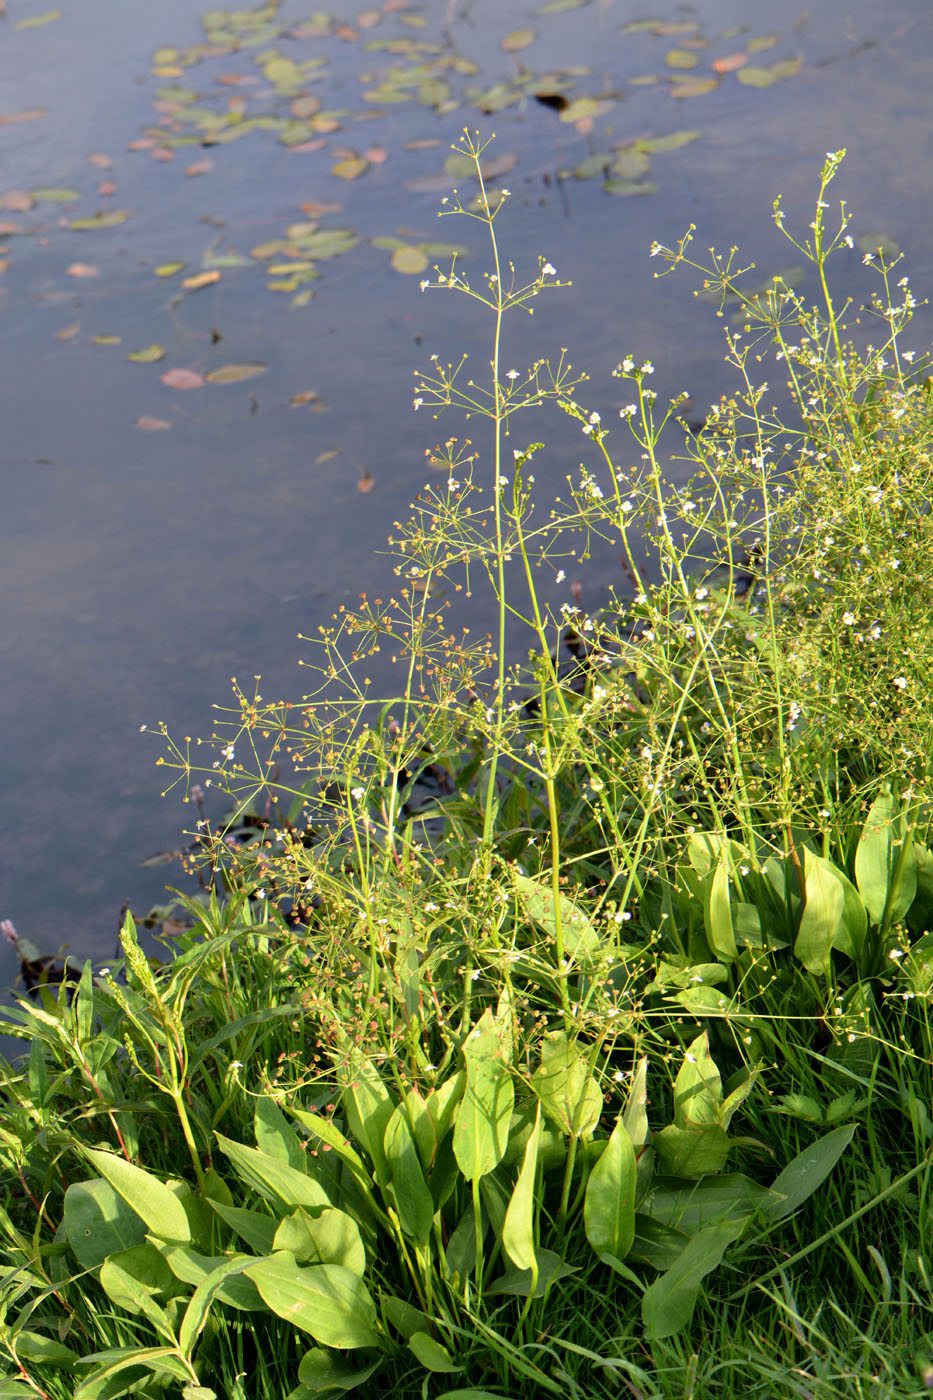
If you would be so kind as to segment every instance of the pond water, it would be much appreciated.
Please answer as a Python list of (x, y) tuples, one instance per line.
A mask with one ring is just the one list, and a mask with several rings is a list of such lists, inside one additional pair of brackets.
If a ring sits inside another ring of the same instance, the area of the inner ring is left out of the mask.
[[(499, 225), (508, 257), (533, 270), (539, 253), (574, 281), (509, 333), (516, 364), (563, 348), (593, 375), (586, 401), (607, 415), (620, 401), (610, 368), (627, 352), (653, 358), (660, 394), (689, 389), (701, 405), (728, 388), (720, 320), (694, 298), (689, 274), (655, 282), (648, 247), (698, 225), (698, 246), (739, 244), (765, 277), (796, 262), (770, 220), (772, 198), (781, 192), (790, 224), (807, 225), (824, 152), (846, 145), (849, 154), (836, 187), (857, 215), (856, 233), (891, 238), (905, 251), (917, 290), (931, 286), (931, 18), (928, 0), (822, 0), (809, 11), (787, 1), (706, 0), (696, 5), (623, 0), (391, 0), (380, 8), (337, 0), (325, 15), (293, 2), (230, 13), (188, 0), (7, 0), (0, 22), (0, 307), (3, 325), (0, 712), (0, 913), (48, 952), (111, 955), (122, 901), (142, 912), (161, 898), (168, 867), (140, 868), (146, 858), (177, 843), (188, 812), (176, 792), (160, 802), (159, 741), (139, 728), (165, 719), (175, 735), (205, 735), (234, 675), (268, 695), (302, 693), (299, 633), (313, 633), (341, 602), (386, 580), (390, 564), (377, 551), (425, 477), (424, 449), (463, 425), (411, 415), (412, 372), (431, 354), (488, 356), (488, 326), (466, 300), (419, 291), (419, 244), (460, 243), (481, 268), (477, 226), (437, 218), (450, 148), (465, 124), (498, 137), (490, 153), (514, 194)], [(579, 433), (560, 415), (532, 429), (550, 445), (535, 463), (539, 490), (555, 491), (580, 455)], [(862, 300), (873, 290), (857, 249), (838, 266), (843, 289)], [(616, 566), (608, 553), (579, 574), (585, 601), (594, 602)], [(639, 160), (630, 142), (675, 133), (683, 143)], [(1, 950), (0, 981), (13, 975), (12, 950)], [(916, 322), (917, 349), (929, 340), (929, 323)]]

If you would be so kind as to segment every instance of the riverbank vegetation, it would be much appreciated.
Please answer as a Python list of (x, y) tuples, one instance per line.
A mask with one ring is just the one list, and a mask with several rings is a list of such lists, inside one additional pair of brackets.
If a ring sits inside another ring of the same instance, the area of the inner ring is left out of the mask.
[[(491, 320), (491, 369), (434, 359), (416, 381), (420, 415), (462, 409), (470, 425), (431, 450), (436, 473), (390, 541), (396, 570), (384, 596), (337, 615), (315, 644), (310, 695), (289, 705), (240, 689), (205, 744), (166, 738), (164, 765), (201, 811), (190, 858), (206, 882), (163, 964), (146, 958), (127, 916), (121, 962), (19, 1003), (0, 1023), (29, 1053), (1, 1071), (0, 1142), (3, 1170), (0, 1397), (297, 1400), (349, 1392), (444, 1400), (538, 1397), (914, 1397), (933, 1384), (933, 1233), (929, 1206), (933, 1095), (933, 790), (929, 364), (905, 342), (915, 300), (895, 258), (866, 253), (866, 308), (836, 305), (831, 263), (854, 248), (847, 211), (827, 198), (843, 153), (827, 156), (813, 223), (799, 236), (773, 215), (816, 275), (816, 306), (778, 278), (749, 292), (735, 251), (697, 261), (690, 240), (652, 250), (662, 273), (692, 271), (725, 319), (735, 392), (681, 431), (682, 397), (661, 403), (644, 349), (627, 349), (616, 368), (622, 411), (593, 406), (564, 356), (518, 369), (501, 357), (503, 319), (562, 286), (547, 260), (522, 275), (499, 251), (507, 193), (486, 190), (478, 142), (464, 136), (480, 191), (445, 204), (444, 216), (480, 221), (489, 233), (487, 273), (439, 270), (424, 287), (472, 298)], [(540, 502), (522, 410), (552, 407), (579, 423), (581, 459), (557, 502)], [(578, 576), (594, 540), (612, 542), (626, 580), (598, 612), (546, 602), (540, 580)], [(489, 636), (458, 630), (457, 595), (486, 588), (493, 602)], [(198, 804), (209, 788), (232, 805), (219, 825)], [(400, 686), (374, 694), (390, 658)]]

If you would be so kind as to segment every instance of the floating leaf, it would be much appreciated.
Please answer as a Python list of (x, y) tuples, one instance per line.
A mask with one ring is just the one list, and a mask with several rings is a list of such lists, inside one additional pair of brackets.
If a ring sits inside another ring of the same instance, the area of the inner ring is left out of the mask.
[(738, 70), (737, 75), (738, 81), (746, 85), (760, 88), (767, 87), (781, 79), (792, 76), (799, 72), (802, 66), (801, 59), (790, 59), (774, 64), (770, 68), (766, 68), (749, 65)]
[(713, 60), (711, 66), (714, 71), (720, 74), (723, 74), (734, 71), (744, 66), (748, 62), (748, 57), (746, 53), (736, 53)]
[(529, 27), (513, 31), (504, 37), (501, 44), (502, 51), (509, 53), (521, 51), (530, 46), (537, 38), (537, 32)]
[(659, 187), (657, 183), (619, 179), (609, 179), (603, 187), (606, 192), (618, 196), (643, 196), (658, 193)]
[(101, 345), (117, 345), (121, 343), (122, 337), (110, 334), (101, 334), (92, 336), (93, 343)]
[(293, 395), (290, 401), (291, 406), (301, 406), (318, 401), (319, 397), (318, 392), (309, 390), (307, 391), (302, 391)]
[(221, 275), (219, 271), (213, 270), (194, 275), (182, 280), (181, 286), (188, 290), (197, 290), (209, 285), (219, 282)]
[(44, 117), (48, 114), (48, 109), (42, 108), (28, 109), (10, 113), (0, 114), (0, 125), (8, 125), (19, 124)]
[(154, 363), (164, 358), (166, 351), (162, 345), (155, 343), (138, 351), (130, 352), (127, 357), (131, 361), (142, 363)]
[(675, 83), (671, 88), (671, 95), (676, 98), (687, 98), (702, 95), (715, 90), (719, 85), (719, 79), (715, 77), (708, 78), (698, 78)]
[(71, 202), (80, 199), (79, 191), (69, 187), (39, 187), (31, 191), (33, 198), (38, 201), (49, 202)]
[(17, 22), (13, 27), (18, 31), (43, 26), (51, 22), (61, 18), (61, 11), (57, 10), (51, 10), (39, 15), (26, 18)]
[(6, 237), (10, 236), (14, 236), (23, 232), (22, 226), (10, 220), (0, 220), (0, 236)]
[(204, 382), (203, 375), (188, 369), (179, 368), (166, 371), (161, 376), (162, 382), (169, 387), (181, 390), (187, 390), (201, 387)]
[(756, 53), (773, 47), (778, 41), (778, 36), (775, 34), (768, 35), (750, 39), (746, 45), (748, 53)]
[(106, 211), (100, 211), (93, 215), (69, 221), (68, 227), (72, 230), (77, 231), (93, 230), (112, 227), (123, 223), (130, 215), (130, 211), (120, 210), (110, 210)]
[(884, 234), (867, 234), (859, 236), (856, 240), (857, 245), (863, 253), (879, 254), (888, 259), (896, 257), (901, 251), (897, 242), (889, 236)]
[(538, 7), (534, 13), (537, 15), (542, 15), (561, 12), (579, 8), (589, 3), (589, 0), (548, 0), (548, 2)]
[(364, 157), (355, 156), (339, 161), (333, 168), (331, 173), (342, 179), (349, 181), (358, 178), (370, 168), (370, 162)]
[(206, 377), (210, 383), (223, 385), (235, 383), (256, 377), (266, 372), (267, 366), (261, 363), (248, 363), (244, 364), (232, 364), (221, 367), (208, 373)]
[(615, 104), (613, 99), (579, 98), (569, 103), (560, 113), (560, 121), (566, 123), (575, 123), (581, 120), (595, 118), (608, 112)]
[(80, 330), (80, 321), (69, 325), (59, 330), (56, 334), (56, 340), (65, 341), (72, 339)]
[(695, 130), (683, 130), (659, 137), (643, 139), (633, 144), (636, 150), (652, 154), (667, 152), (680, 148), (695, 141), (700, 138), (702, 132)]
[(425, 270), (428, 265), (428, 258), (420, 248), (406, 245), (395, 250), (392, 255), (391, 264), (396, 271), (406, 274), (415, 275)]
[(636, 180), (651, 168), (651, 161), (649, 156), (644, 150), (632, 148), (618, 152), (612, 162), (612, 174), (623, 180)]
[(369, 494), (373, 489), (375, 485), (375, 481), (370, 472), (364, 468), (361, 473), (357, 482), (357, 490), (362, 494)]
[(166, 430), (171, 428), (171, 423), (166, 420), (154, 417), (146, 416), (138, 417), (135, 424), (137, 428), (148, 431)]
[(667, 54), (665, 60), (667, 66), (679, 70), (691, 69), (697, 66), (699, 60), (696, 54), (687, 50), (679, 49), (672, 49)]
[(27, 212), (32, 209), (35, 203), (35, 197), (32, 193), (21, 190), (10, 190), (4, 196), (1, 202), (5, 208), (15, 212)]
[(506, 152), (486, 162), (481, 162), (481, 169), (484, 180), (490, 180), (508, 173), (513, 170), (517, 162), (517, 154), (513, 152)]
[(208, 173), (213, 167), (214, 162), (209, 159), (204, 159), (193, 163), (187, 167), (185, 172), (186, 176), (191, 177), (199, 176)]
[(156, 276), (163, 278), (173, 276), (185, 268), (188, 264), (184, 261), (175, 261), (168, 263), (159, 265), (154, 270)]
[(99, 268), (81, 263), (73, 263), (67, 269), (67, 275), (79, 278), (96, 278), (100, 272)]

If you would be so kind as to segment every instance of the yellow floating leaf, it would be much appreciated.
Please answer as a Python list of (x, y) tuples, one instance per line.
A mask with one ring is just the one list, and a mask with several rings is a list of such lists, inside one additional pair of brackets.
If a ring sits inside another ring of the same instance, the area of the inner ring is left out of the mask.
[(395, 250), (392, 255), (391, 262), (394, 269), (402, 274), (416, 275), (424, 271), (428, 266), (428, 258), (420, 248), (414, 246), (406, 245)]
[(363, 157), (351, 157), (338, 162), (332, 169), (333, 174), (345, 180), (354, 180), (363, 174), (370, 166), (370, 162)]
[(122, 337), (110, 334), (104, 334), (102, 335), (94, 335), (92, 338), (94, 344), (109, 346), (121, 344)]
[(176, 261), (157, 266), (155, 269), (155, 275), (161, 278), (173, 276), (185, 268), (188, 264), (184, 261)]
[(719, 85), (719, 79), (712, 77), (697, 78), (675, 83), (670, 89), (672, 97), (679, 98), (687, 98), (702, 95), (715, 90)]
[(502, 40), (501, 48), (505, 52), (518, 52), (530, 46), (538, 37), (536, 31), (531, 28), (524, 28), (513, 31)]
[(692, 69), (697, 66), (699, 60), (696, 54), (684, 49), (672, 49), (667, 53), (665, 61), (668, 67), (680, 70)]
[(232, 364), (221, 367), (208, 373), (206, 377), (210, 383), (221, 385), (236, 383), (258, 376), (266, 372), (267, 366), (261, 363), (250, 363), (246, 364)]
[(212, 284), (218, 282), (221, 276), (220, 272), (216, 270), (205, 272), (183, 279), (181, 284), (183, 288), (190, 290), (196, 290)]
[(155, 343), (138, 351), (130, 352), (127, 357), (131, 361), (142, 363), (154, 363), (164, 358), (166, 351), (162, 345)]
[(13, 27), (18, 31), (43, 26), (53, 21), (61, 18), (61, 11), (57, 10), (52, 10), (39, 15), (26, 18), (17, 22)]

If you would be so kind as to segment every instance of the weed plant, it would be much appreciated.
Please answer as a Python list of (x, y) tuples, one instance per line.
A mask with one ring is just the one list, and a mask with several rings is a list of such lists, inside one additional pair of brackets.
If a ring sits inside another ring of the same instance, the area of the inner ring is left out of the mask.
[[(844, 203), (831, 226), (828, 192), (844, 153), (826, 157), (813, 223), (791, 242), (813, 266), (822, 299), (814, 306), (780, 280), (748, 292), (735, 250), (696, 262), (690, 232), (673, 248), (652, 247), (664, 274), (689, 267), (730, 318), (725, 344), (738, 386), (681, 445), (675, 484), (664, 466), (684, 399), (659, 404), (650, 360), (626, 352), (615, 369), (624, 400), (613, 435), (564, 354), (517, 371), (502, 358), (503, 319), (564, 285), (544, 258), (525, 280), (501, 253), (497, 227), (509, 194), (485, 188), (479, 141), (463, 136), (480, 188), (441, 209), (486, 229), (490, 270), (472, 279), (456, 261), (422, 286), (471, 298), (491, 319), (489, 375), (435, 357), (416, 380), (415, 408), (487, 422), (486, 442), (452, 436), (430, 453), (445, 473), (393, 530), (393, 587), (334, 618), (315, 643), (311, 692), (292, 704), (239, 690), (206, 744), (168, 742), (163, 762), (192, 797), (209, 786), (233, 805), (225, 821), (198, 820), (192, 858), (207, 888), (164, 964), (145, 958), (128, 917), (119, 964), (17, 1006), (0, 1028), (28, 1042), (28, 1058), (2, 1068), (0, 1147), (8, 1179), (0, 1222), (0, 1396), (298, 1400), (347, 1391), (452, 1400), (498, 1397), (922, 1396), (933, 1378), (930, 1214), (933, 914), (929, 475), (933, 428), (926, 362), (902, 344), (916, 302), (896, 263), (866, 255), (877, 289), (864, 313), (834, 302), (828, 263), (854, 246)], [(544, 445), (519, 438), (519, 412), (552, 406), (579, 423), (585, 459), (553, 506), (537, 501), (533, 466)], [(583, 565), (597, 536), (619, 550), (626, 581), (598, 613), (547, 605), (538, 580)], [(457, 630), (457, 594), (489, 590), (495, 618), (488, 637)], [(399, 691), (375, 694), (367, 670), (401, 677)], [(769, 360), (780, 391), (757, 379)]]

